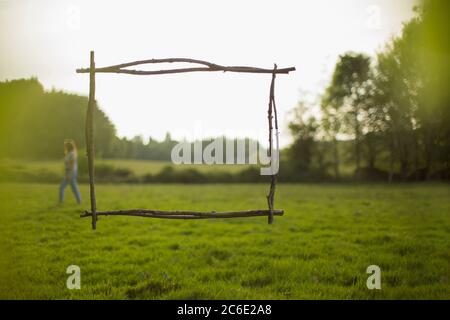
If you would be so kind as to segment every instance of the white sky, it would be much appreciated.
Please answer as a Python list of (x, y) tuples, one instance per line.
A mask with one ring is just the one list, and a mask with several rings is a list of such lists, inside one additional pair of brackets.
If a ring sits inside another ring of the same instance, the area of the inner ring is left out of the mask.
[[(137, 60), (153, 58), (184, 57), (202, 59), (224, 65), (243, 65), (271, 68), (275, 62), (280, 67), (296, 66), (297, 71), (288, 75), (278, 75), (276, 86), (276, 98), (281, 126), (282, 145), (290, 142), (287, 128), (288, 114), (303, 93), (315, 95), (326, 85), (338, 56), (348, 50), (360, 51), (373, 55), (392, 36), (400, 32), (402, 23), (413, 15), (414, 0), (382, 0), (236, 1), (232, 0), (222, 1), (78, 1), (0, 0), (0, 80), (37, 76), (47, 89), (55, 88), (88, 95), (88, 74), (75, 74), (76, 68), (89, 66), (89, 50), (95, 50), (97, 67)], [(116, 126), (119, 135), (130, 137), (138, 134), (162, 139), (168, 130), (177, 138), (199, 136), (216, 136), (224, 134), (231, 136), (249, 136), (265, 141), (267, 133), (267, 120), (266, 116), (270, 75), (260, 75), (228, 73), (193, 73), (187, 74), (152, 76), (141, 76), (106, 74), (97, 75), (97, 101)], [(156, 69), (166, 66), (157, 64)]]

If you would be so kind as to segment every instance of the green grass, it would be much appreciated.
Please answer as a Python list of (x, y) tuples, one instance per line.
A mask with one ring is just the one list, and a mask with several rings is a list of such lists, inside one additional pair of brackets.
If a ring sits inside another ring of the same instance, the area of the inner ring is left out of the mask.
[[(95, 232), (91, 230), (89, 218), (79, 219), (79, 212), (87, 208), (88, 186), (81, 186), (85, 202), (79, 207), (67, 189), (67, 203), (63, 206), (56, 205), (57, 185), (4, 183), (0, 187), (0, 298), (63, 299), (294, 299), (431, 299), (448, 299), (450, 295), (450, 188), (446, 185), (281, 185), (277, 190), (276, 206), (287, 210), (284, 217), (275, 217), (274, 225), (268, 226), (266, 217), (214, 220), (180, 221), (131, 217), (102, 217)], [(98, 209), (139, 208), (218, 210), (264, 208), (267, 186), (259, 184), (243, 185), (97, 185)], [(65, 269), (73, 263), (81, 267), (81, 290), (67, 290)], [(366, 268), (373, 263), (381, 267), (381, 290), (368, 290)]]

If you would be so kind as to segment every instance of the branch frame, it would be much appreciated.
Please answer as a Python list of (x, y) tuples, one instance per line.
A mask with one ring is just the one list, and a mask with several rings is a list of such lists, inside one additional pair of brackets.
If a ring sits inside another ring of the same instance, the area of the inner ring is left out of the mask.
[[(283, 216), (284, 210), (274, 210), (274, 200), (275, 188), (277, 180), (277, 174), (271, 175), (271, 181), (269, 194), (267, 196), (268, 210), (261, 209), (242, 211), (218, 212), (212, 211), (208, 212), (186, 211), (166, 211), (160, 210), (138, 209), (107, 211), (97, 211), (97, 206), (95, 190), (94, 151), (94, 125), (93, 121), (95, 106), (95, 73), (112, 73), (138, 75), (158, 75), (197, 72), (230, 72), (264, 74), (271, 74), (272, 78), (270, 87), (268, 115), (269, 127), (269, 153), (272, 165), (273, 147), (273, 121), (275, 121), (276, 139), (277, 152), (279, 151), (278, 138), (278, 125), (274, 94), (275, 78), (277, 74), (288, 74), (293, 71), (295, 71), (295, 67), (283, 68), (279, 68), (275, 64), (273, 69), (269, 69), (243, 66), (224, 66), (202, 60), (187, 58), (172, 58), (140, 60), (98, 68), (95, 67), (94, 51), (90, 51), (90, 64), (89, 68), (82, 68), (76, 69), (76, 73), (89, 73), (89, 98), (85, 125), (86, 147), (88, 162), (90, 201), (91, 210), (82, 212), (79, 217), (92, 217), (92, 229), (96, 230), (98, 216), (114, 216), (121, 215), (154, 218), (177, 219), (200, 219), (268, 216), (268, 224), (272, 224), (274, 215)], [(179, 68), (150, 71), (126, 69), (130, 67), (147, 64), (158, 64), (161, 63), (189, 63), (199, 65), (199, 66), (188, 68)]]

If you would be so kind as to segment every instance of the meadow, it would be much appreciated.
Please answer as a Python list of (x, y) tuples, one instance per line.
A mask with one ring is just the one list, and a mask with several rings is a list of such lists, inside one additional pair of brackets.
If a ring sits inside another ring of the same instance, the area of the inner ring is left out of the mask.
[[(98, 165), (108, 165), (115, 168), (120, 168), (127, 169), (137, 176), (142, 176), (146, 174), (154, 174), (159, 172), (166, 167), (172, 167), (176, 170), (195, 169), (202, 173), (217, 172), (222, 172), (235, 173), (252, 166), (250, 165), (239, 165), (235, 164), (231, 165), (221, 164), (210, 165), (202, 164), (190, 164), (176, 165), (169, 161), (148, 160), (128, 159), (96, 159), (95, 163)], [(48, 172), (60, 176), (64, 171), (63, 160), (33, 160), (29, 161), (23, 160), (16, 160), (0, 159), (0, 167), (5, 166), (3, 167), (13, 168), (27, 172)]]
[[(85, 202), (78, 206), (67, 188), (65, 205), (57, 205), (57, 184), (0, 183), (0, 299), (34, 299), (450, 299), (450, 188), (445, 184), (348, 184), (280, 184), (277, 190), (276, 207), (285, 209), (285, 216), (275, 218), (274, 225), (268, 225), (266, 217), (183, 221), (132, 217), (100, 217), (97, 231), (91, 230), (90, 219), (78, 217), (81, 211), (88, 209), (88, 186), (80, 185)], [(98, 210), (131, 208), (217, 210), (266, 208), (267, 184), (187, 185), (179, 184), (117, 185), (97, 185)], [(81, 290), (66, 289), (66, 268), (73, 264), (81, 267)], [(374, 264), (381, 267), (381, 290), (368, 290), (366, 267)]]

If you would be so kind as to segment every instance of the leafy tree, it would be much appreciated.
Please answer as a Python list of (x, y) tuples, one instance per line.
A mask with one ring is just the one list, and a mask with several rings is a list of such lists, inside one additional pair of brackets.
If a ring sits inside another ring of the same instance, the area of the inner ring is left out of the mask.
[(443, 165), (449, 167), (449, 113), (450, 100), (447, 86), (450, 81), (450, 70), (448, 59), (450, 55), (448, 33), (450, 26), (444, 11), (448, 13), (449, 5), (447, 1), (424, 1), (422, 6), (416, 9), (419, 15), (405, 24), (401, 35), (391, 40), (383, 51), (378, 54), (375, 82), (375, 103), (378, 107), (378, 113), (383, 115), (384, 128), (391, 157), (391, 172), (395, 160), (399, 160), (402, 179), (406, 180), (413, 166), (414, 177), (418, 179), (421, 171), (428, 178)]
[(449, 36), (450, 22), (448, 15), (450, 11), (450, 2), (445, 0), (425, 0), (417, 10), (420, 15), (416, 22), (418, 26), (413, 30), (416, 34), (417, 41), (410, 45), (413, 56), (419, 64), (418, 73), (420, 77), (422, 86), (419, 96), (417, 119), (424, 148), (425, 164), (425, 169), (428, 179), (433, 173), (444, 172), (448, 175), (450, 171), (450, 92), (449, 88), (450, 80), (450, 40)]
[(340, 111), (340, 106), (336, 104), (336, 100), (330, 98), (328, 89), (322, 97), (321, 102), (321, 108), (322, 116), (320, 125), (322, 129), (325, 141), (331, 141), (333, 158), (333, 169), (335, 178), (339, 179), (340, 175), (340, 158), (338, 144), (338, 137), (342, 132), (342, 114)]
[[(46, 92), (36, 78), (0, 82), (0, 146), (3, 157), (39, 158), (43, 159), (61, 158), (64, 139), (74, 139), (77, 145), (81, 149), (85, 148), (84, 129), (85, 115), (87, 107), (87, 97), (66, 93), (59, 91)], [(94, 121), (96, 130), (96, 152), (101, 155), (110, 153), (115, 135), (115, 129), (108, 117), (96, 106)]]
[[(337, 121), (342, 120), (339, 130), (354, 137), (355, 150), (354, 154), (355, 156), (356, 172), (359, 172), (361, 165), (361, 139), (363, 127), (362, 118), (363, 111), (367, 100), (367, 94), (370, 76), (370, 57), (363, 54), (350, 52), (340, 56), (333, 73), (331, 82), (326, 90), (322, 104), (325, 111), (327, 125), (336, 127)], [(330, 115), (336, 115), (340, 113), (341, 119), (330, 120)], [(333, 124), (329, 121), (336, 122)]]
[(293, 112), (294, 118), (289, 124), (289, 129), (293, 137), (294, 141), (289, 150), (289, 153), (292, 165), (297, 171), (304, 172), (311, 169), (311, 164), (315, 151), (315, 140), (318, 124), (316, 119), (312, 116), (305, 115), (308, 108), (305, 102), (299, 102)]

